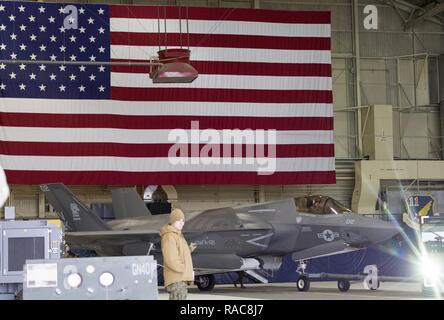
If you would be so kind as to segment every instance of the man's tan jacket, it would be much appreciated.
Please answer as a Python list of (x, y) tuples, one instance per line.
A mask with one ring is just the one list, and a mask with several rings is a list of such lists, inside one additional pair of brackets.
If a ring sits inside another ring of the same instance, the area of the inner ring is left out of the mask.
[(191, 282), (194, 281), (193, 274), (193, 268), (190, 248), (189, 247), (181, 231), (170, 225), (165, 225), (160, 229), (161, 243), (161, 247), (163, 256), (164, 272), (164, 283), (165, 287), (173, 283), (181, 281)]

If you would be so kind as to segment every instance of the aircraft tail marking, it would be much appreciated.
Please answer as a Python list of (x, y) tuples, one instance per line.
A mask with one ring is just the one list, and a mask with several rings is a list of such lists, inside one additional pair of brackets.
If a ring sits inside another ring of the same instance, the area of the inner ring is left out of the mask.
[(51, 184), (44, 184), (40, 185), (40, 189), (44, 192), (47, 201), (53, 206), (60, 218), (64, 223), (66, 228), (70, 231), (74, 232), (79, 231), (101, 231), (112, 230), (96, 213), (91, 210), (84, 204), (62, 183), (53, 183)]

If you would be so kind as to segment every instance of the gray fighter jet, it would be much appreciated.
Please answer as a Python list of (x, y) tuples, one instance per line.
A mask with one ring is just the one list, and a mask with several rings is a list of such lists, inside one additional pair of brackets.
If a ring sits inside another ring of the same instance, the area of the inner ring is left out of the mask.
[[(301, 292), (309, 289), (309, 280), (305, 272), (306, 260), (318, 257), (338, 254), (361, 249), (389, 239), (400, 233), (397, 226), (381, 220), (362, 216), (351, 211), (332, 198), (323, 196), (307, 196), (263, 203), (208, 210), (187, 214), (183, 233), (189, 243), (194, 242), (198, 247), (192, 254), (197, 287), (202, 290), (210, 290), (215, 286), (214, 274), (234, 271), (277, 270), (281, 266), (283, 257), (289, 255), (299, 264), (297, 287)], [(40, 186), (48, 201), (58, 213), (68, 231), (65, 236), (67, 243), (71, 246), (94, 250), (99, 255), (144, 255), (149, 253), (155, 255), (158, 263), (162, 264), (159, 229), (168, 222), (169, 215), (151, 215), (135, 189), (129, 188), (112, 190), (113, 202), (116, 219), (109, 222), (104, 221), (86, 206), (63, 184), (45, 184)]]

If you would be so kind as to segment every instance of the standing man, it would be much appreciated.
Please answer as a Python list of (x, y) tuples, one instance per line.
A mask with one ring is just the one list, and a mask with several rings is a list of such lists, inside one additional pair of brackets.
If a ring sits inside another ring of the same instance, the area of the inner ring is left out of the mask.
[(181, 231), (185, 223), (185, 217), (183, 211), (179, 209), (175, 209), (170, 213), (169, 223), (161, 228), (160, 232), (161, 240), (161, 246), (163, 258), (164, 270), (164, 284), (169, 296), (169, 300), (185, 300), (187, 297), (187, 286), (194, 282), (194, 277), (191, 253), (197, 247), (192, 243), (189, 247)]

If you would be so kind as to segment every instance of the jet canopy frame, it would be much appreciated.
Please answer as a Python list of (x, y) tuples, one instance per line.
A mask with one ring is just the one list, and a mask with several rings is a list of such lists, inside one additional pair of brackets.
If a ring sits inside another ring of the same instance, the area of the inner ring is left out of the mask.
[(352, 211), (338, 201), (331, 197), (319, 195), (313, 195), (311, 196), (307, 196), (294, 198), (297, 209), (299, 212), (306, 213), (322, 215), (336, 214), (352, 213)]

